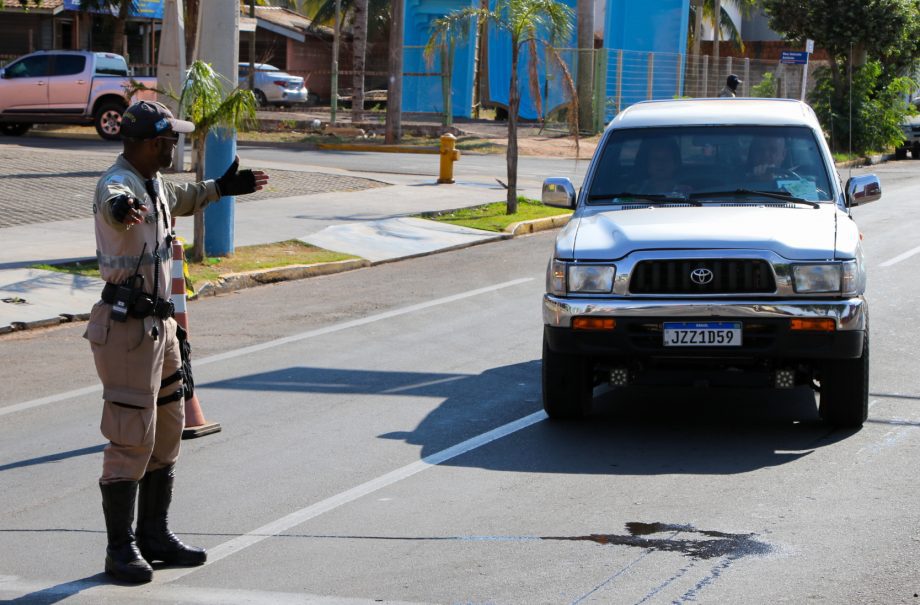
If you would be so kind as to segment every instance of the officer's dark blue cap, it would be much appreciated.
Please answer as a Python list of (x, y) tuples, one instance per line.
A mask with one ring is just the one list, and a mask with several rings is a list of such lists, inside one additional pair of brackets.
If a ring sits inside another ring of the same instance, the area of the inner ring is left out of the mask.
[(140, 101), (127, 108), (122, 117), (120, 133), (122, 137), (132, 139), (149, 139), (161, 136), (168, 136), (174, 133), (192, 133), (195, 128), (193, 123), (176, 119), (166, 106), (158, 102)]

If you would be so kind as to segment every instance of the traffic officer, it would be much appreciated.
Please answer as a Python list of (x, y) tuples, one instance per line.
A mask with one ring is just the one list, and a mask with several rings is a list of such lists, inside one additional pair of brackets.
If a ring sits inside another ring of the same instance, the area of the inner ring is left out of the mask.
[(719, 97), (736, 97), (736, 93), (738, 86), (743, 82), (736, 74), (730, 74), (727, 78), (725, 87), (719, 92)]
[[(100, 484), (108, 541), (104, 570), (117, 579), (129, 582), (149, 582), (152, 578), (151, 562), (185, 566), (204, 564), (206, 551), (183, 544), (168, 528), (167, 518), (184, 420), (184, 406), (179, 336), (171, 302), (172, 216), (188, 216), (224, 196), (253, 193), (267, 184), (268, 176), (260, 171), (238, 170), (239, 157), (221, 178), (190, 184), (178, 184), (165, 181), (159, 171), (170, 167), (179, 133), (193, 132), (194, 124), (176, 119), (163, 104), (143, 101), (131, 105), (122, 116), (123, 152), (97, 183), (93, 207), (99, 270), (106, 283), (100, 301), (94, 305), (84, 337), (89, 340), (103, 389), (102, 434), (110, 441), (105, 449)], [(137, 531), (132, 529), (137, 501)]]

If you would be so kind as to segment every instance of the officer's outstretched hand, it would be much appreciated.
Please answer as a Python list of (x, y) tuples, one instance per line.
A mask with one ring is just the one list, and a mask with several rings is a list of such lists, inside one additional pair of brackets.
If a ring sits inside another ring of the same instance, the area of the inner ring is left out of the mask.
[(238, 195), (249, 194), (259, 190), (268, 182), (268, 175), (261, 171), (255, 170), (238, 170), (239, 162), (239, 158), (237, 155), (233, 162), (223, 176), (215, 180), (221, 196), (234, 196)]
[(146, 211), (146, 206), (137, 198), (124, 194), (110, 199), (112, 215), (114, 219), (120, 223), (127, 225), (133, 225), (142, 222)]

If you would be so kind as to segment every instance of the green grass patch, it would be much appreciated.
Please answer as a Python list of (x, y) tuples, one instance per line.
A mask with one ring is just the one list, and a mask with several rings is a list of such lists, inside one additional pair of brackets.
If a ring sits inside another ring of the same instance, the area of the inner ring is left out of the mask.
[(202, 263), (189, 263), (190, 278), (194, 285), (204, 281), (215, 281), (225, 274), (253, 271), (296, 265), (304, 265), (339, 261), (357, 258), (351, 255), (330, 251), (307, 244), (295, 239), (277, 243), (236, 248), (232, 256), (224, 257), (206, 257)]
[(88, 260), (90, 261), (75, 262), (71, 263), (50, 265), (51, 264), (37, 264), (29, 267), (33, 269), (62, 272), (77, 275), (99, 278), (100, 277), (97, 260)]
[(500, 232), (513, 223), (541, 218), (566, 214), (571, 214), (572, 210), (546, 206), (542, 202), (519, 196), (517, 213), (510, 215), (506, 213), (508, 205), (504, 201), (491, 203), (478, 206), (460, 209), (451, 212), (436, 214), (424, 214), (422, 218), (488, 231)]
[[(297, 240), (291, 240), (283, 242), (261, 245), (237, 247), (232, 255), (227, 257), (208, 257), (201, 263), (188, 263), (190, 286), (199, 285), (208, 281), (215, 281), (226, 274), (260, 270), (295, 265), (307, 265), (351, 259), (356, 257), (315, 247)], [(31, 266), (32, 268), (62, 272), (100, 278), (97, 260), (90, 261), (51, 265), (44, 264)]]

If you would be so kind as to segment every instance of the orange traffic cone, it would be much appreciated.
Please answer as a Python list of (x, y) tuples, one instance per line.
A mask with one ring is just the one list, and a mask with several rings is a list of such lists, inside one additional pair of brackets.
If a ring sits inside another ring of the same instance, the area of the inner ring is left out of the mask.
[[(175, 321), (189, 333), (186, 299), (186, 286), (184, 274), (184, 250), (181, 241), (174, 240), (172, 244), (173, 262), (171, 275), (172, 283), (172, 293), (171, 297), (175, 310)], [(182, 439), (191, 439), (222, 431), (219, 423), (206, 421), (196, 394), (193, 394), (185, 400), (185, 427), (182, 433)]]

